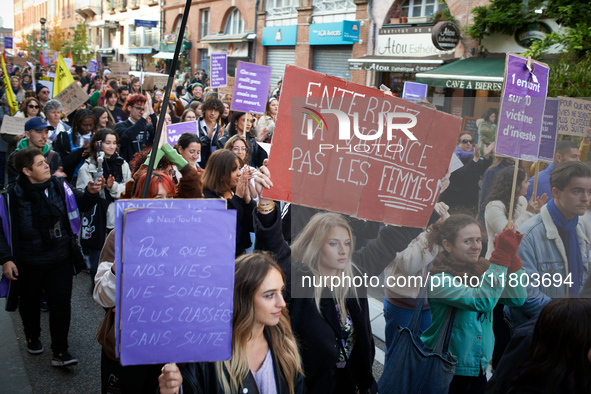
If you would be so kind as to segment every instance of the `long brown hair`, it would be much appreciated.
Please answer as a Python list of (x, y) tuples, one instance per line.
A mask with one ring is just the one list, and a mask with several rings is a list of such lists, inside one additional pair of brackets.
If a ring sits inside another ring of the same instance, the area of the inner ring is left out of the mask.
[(249, 163), (250, 152), (250, 148), (246, 139), (238, 134), (233, 135), (235, 136), (230, 137), (224, 146), (224, 149), (228, 150), (233, 152), (234, 143), (239, 140), (243, 142), (246, 148), (246, 155), (244, 161), (243, 159), (244, 164)]
[[(268, 252), (255, 252), (251, 254), (243, 255), (236, 259), (232, 331), (232, 355), (230, 360), (216, 362), (218, 380), (225, 392), (239, 392), (242, 382), (249, 372), (249, 363), (247, 351), (247, 343), (251, 336), (256, 317), (255, 296), (269, 272), (274, 269), (280, 273), (285, 284), (285, 274)], [(297, 343), (292, 332), (287, 308), (283, 308), (278, 325), (272, 326), (267, 326), (275, 358), (280, 366), (280, 372), (285, 380), (291, 394), (295, 391), (295, 378), (297, 374), (303, 374)], [(224, 367), (228, 372), (228, 377), (224, 371)]]
[(203, 190), (207, 190), (219, 196), (223, 196), (226, 193), (232, 190), (230, 185), (231, 181), (231, 173), (243, 165), (239, 157), (232, 152), (224, 149), (217, 149), (209, 158), (203, 176)]
[(482, 232), (482, 227), (476, 219), (468, 215), (462, 214), (454, 214), (442, 222), (438, 222), (429, 227), (427, 234), (428, 246), (431, 251), (434, 245), (443, 246), (443, 241), (446, 240), (451, 244), (455, 244), (459, 231), (465, 227), (472, 224), (478, 225)]

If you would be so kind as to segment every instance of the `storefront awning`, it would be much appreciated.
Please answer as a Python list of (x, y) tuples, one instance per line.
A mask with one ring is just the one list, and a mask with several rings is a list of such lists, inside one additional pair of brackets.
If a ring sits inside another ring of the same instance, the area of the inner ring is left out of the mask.
[(172, 60), (174, 57), (174, 52), (159, 52), (152, 57), (154, 58), (163, 59), (167, 59)]
[(133, 55), (143, 54), (143, 55), (148, 54), (152, 54), (155, 50), (151, 47), (134, 47), (130, 48), (126, 48), (120, 49), (120, 53), (122, 54)]
[(505, 62), (505, 58), (465, 58), (449, 64), (444, 65), (429, 71), (416, 74), (416, 82), (423, 83), (436, 87), (445, 87), (450, 88), (495, 91), (502, 91)]
[(241, 33), (239, 34), (235, 34), (231, 35), (227, 34), (218, 34), (208, 35), (202, 38), (199, 42), (204, 43), (222, 43), (239, 42), (243, 42), (252, 41), (257, 38), (255, 33)]
[(359, 70), (384, 72), (413, 73), (422, 72), (431, 70), (443, 64), (445, 60), (432, 58), (423, 59), (419, 58), (395, 58), (376, 56), (365, 56), (365, 57), (353, 59), (348, 59), (349, 66), (349, 70)]

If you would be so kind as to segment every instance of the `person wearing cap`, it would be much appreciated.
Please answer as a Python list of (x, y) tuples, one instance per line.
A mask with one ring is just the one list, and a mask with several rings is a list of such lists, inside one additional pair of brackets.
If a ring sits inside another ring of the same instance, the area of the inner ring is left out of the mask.
[[(77, 360), (68, 352), (68, 335), (71, 317), (71, 302), (74, 253), (77, 246), (71, 242), (80, 224), (80, 211), (90, 210), (99, 200), (99, 193), (104, 185), (104, 177), (97, 182), (89, 182), (84, 191), (71, 188), (64, 179), (53, 177), (44, 155), (37, 149), (21, 149), (14, 153), (14, 167), (18, 175), (17, 182), (9, 190), (0, 214), (3, 227), (10, 229), (10, 233), (6, 234), (0, 229), (0, 262), (3, 274), (11, 282), (10, 299), (15, 301), (18, 292), (18, 308), (23, 324), (28, 353), (39, 356), (44, 350), (40, 337), (40, 307), (42, 292), (45, 293), (50, 310), (49, 323), (53, 356), (50, 364), (58, 368), (77, 364)], [(16, 311), (16, 302), (9, 302), (6, 309)], [(47, 133), (47, 125), (43, 130)]]
[(62, 170), (62, 162), (59, 154), (50, 149), (48, 142), (49, 130), (55, 129), (46, 120), (40, 117), (35, 117), (28, 120), (25, 124), (25, 137), (19, 143), (15, 151), (8, 157), (7, 164), (7, 185), (12, 185), (16, 182), (18, 174), (13, 163), (13, 158), (16, 152), (23, 149), (34, 148), (40, 150), (46, 159), (49, 165), (50, 173), (55, 176), (60, 177), (66, 177)]
[(50, 99), (50, 95), (49, 88), (46, 86), (41, 84), (37, 84), (36, 86), (37, 96), (42, 108), (45, 106)]
[(185, 108), (188, 109), (190, 104), (195, 101), (203, 102), (203, 85), (200, 83), (194, 83), (189, 86), (186, 94), (180, 99)]

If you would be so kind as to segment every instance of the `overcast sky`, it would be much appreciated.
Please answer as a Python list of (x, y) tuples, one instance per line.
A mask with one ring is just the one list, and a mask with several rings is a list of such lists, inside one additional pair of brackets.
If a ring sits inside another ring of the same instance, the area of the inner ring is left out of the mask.
[(3, 20), (3, 26), (1, 27), (8, 28), (14, 28), (14, 7), (13, 0), (0, 0), (0, 8), (2, 11), (1, 16)]

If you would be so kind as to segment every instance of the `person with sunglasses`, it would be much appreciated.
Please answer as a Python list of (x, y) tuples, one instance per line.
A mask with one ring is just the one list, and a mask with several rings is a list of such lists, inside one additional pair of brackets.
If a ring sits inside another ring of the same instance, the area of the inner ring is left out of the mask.
[[(125, 161), (130, 162), (133, 158), (134, 154), (141, 151), (146, 146), (152, 146), (154, 137), (154, 125), (157, 124), (157, 118), (153, 110), (150, 96), (146, 96), (139, 94), (129, 95), (122, 110), (129, 114), (128, 119), (115, 125), (114, 130), (120, 135), (120, 155)], [(148, 124), (148, 117), (151, 117), (151, 124)]]
[(480, 188), (479, 183), (481, 177), (486, 170), (492, 163), (493, 160), (491, 156), (494, 151), (494, 142), (484, 148), (484, 157), (481, 158), (479, 149), (474, 149), (474, 138), (470, 133), (462, 132), (459, 136), (454, 154), (462, 161), (463, 166), (451, 174), (450, 179), (450, 185), (446, 191), (441, 194), (439, 201), (446, 203), (449, 206), (450, 214), (457, 213), (464, 213), (470, 215), (477, 215)]

